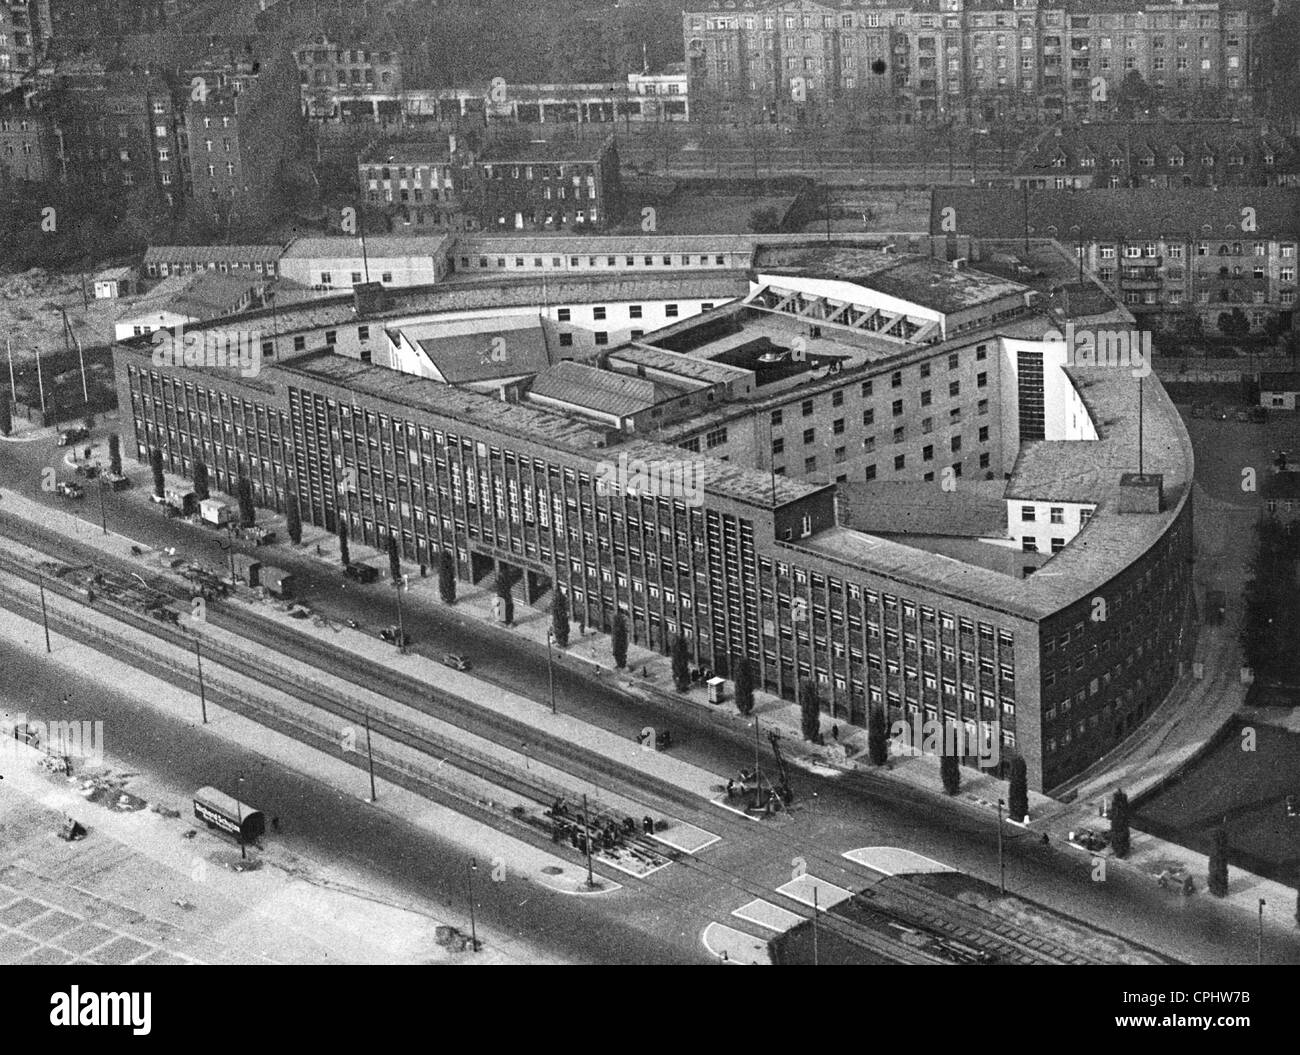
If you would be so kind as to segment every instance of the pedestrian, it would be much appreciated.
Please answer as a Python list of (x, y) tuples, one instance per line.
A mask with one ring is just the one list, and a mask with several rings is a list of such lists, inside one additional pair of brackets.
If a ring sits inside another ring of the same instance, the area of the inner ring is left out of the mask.
[(271, 827), (274, 832), (279, 833), (280, 829), (280, 824), (278, 816), (273, 815), (271, 821)]
[(318, 541), (315, 548), (317, 557), (321, 556), (321, 547)]
[(837, 724), (833, 724), (831, 731), (833, 740), (838, 743), (839, 737), (839, 732)]

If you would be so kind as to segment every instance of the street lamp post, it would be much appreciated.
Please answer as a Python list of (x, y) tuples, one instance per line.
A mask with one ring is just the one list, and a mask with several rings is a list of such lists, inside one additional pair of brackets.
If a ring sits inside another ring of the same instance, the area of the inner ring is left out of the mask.
[(476, 954), (480, 949), (480, 943), (477, 937), (474, 898), (473, 878), (478, 866), (475, 858), (470, 858), (468, 863), (467, 876), (471, 930), (471, 948)]
[(587, 797), (584, 793), (583, 802), (584, 844), (586, 853), (587, 871), (587, 887), (592, 890), (595, 886), (593, 871), (591, 848), (591, 836), (588, 817)]
[(206, 701), (200, 645), (200, 640), (196, 636), (195, 643), (195, 649), (198, 679), (200, 695), (202, 720), (203, 724), (207, 724)]
[(403, 586), (404, 577), (399, 577), (395, 582), (397, 597), (397, 612), (398, 624), (397, 645), (399, 653), (404, 654), (406, 650), (406, 636), (404, 630), (404, 621), (401, 598)]
[[(241, 852), (241, 859), (246, 859), (246, 849), (242, 829), (242, 800), (236, 798), (237, 813), (238, 839)], [(237, 778), (237, 788), (242, 795), (242, 786), (245, 778), (241, 776)]]
[(813, 957), (814, 965), (819, 965), (818, 927), (819, 905), (819, 893), (818, 888), (814, 882), (813, 891), (813, 900), (814, 914), (812, 922), (813, 948)]
[(99, 487), (101, 511), (101, 526), (103, 535), (107, 535), (106, 516), (105, 497), (106, 483), (101, 477)]
[(43, 572), (38, 569), (38, 582), (40, 593), (41, 607), (45, 642), (47, 653), (52, 653), (49, 632), (48, 619), (43, 582)]
[(1002, 813), (1005, 803), (1003, 799), (998, 799), (997, 804), (998, 817), (997, 822), (997, 837), (999, 870), (1000, 876), (999, 885), (1000, 893), (1005, 895), (1006, 891), (1005, 882), (1005, 864), (1003, 850), (1003, 826)]
[(371, 740), (370, 721), (369, 709), (365, 713), (365, 725), (371, 798), (372, 803), (377, 800), (377, 795), (375, 782), (374, 763)]
[(1265, 899), (1258, 899), (1258, 918), (1257, 941), (1257, 965), (1262, 965), (1263, 929), (1263, 914), (1266, 903)]
[(552, 629), (548, 629), (547, 634), (548, 687), (552, 714), (556, 714), (556, 702), (554, 684), (552, 650), (552, 643), (554, 639), (554, 633)]

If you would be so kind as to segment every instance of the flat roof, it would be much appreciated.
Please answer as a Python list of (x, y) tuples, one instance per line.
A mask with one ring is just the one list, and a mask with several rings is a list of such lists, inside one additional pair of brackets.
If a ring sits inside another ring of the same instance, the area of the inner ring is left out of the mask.
[(265, 244), (261, 245), (167, 245), (151, 246), (147, 248), (144, 257), (144, 264), (180, 262), (238, 262), (251, 261), (273, 262), (279, 259), (284, 252), (284, 246)]
[(1029, 286), (970, 267), (955, 268), (950, 264), (928, 256), (900, 255), (876, 250), (833, 245), (800, 247), (763, 246), (755, 255), (754, 271), (768, 275), (787, 275), (844, 281), (940, 312), (951, 313), (1002, 298), (1029, 293)]
[(537, 407), (509, 403), (461, 388), (323, 351), (317, 351), (283, 361), (269, 369), (291, 375), (300, 375), (421, 411), (425, 411), (532, 442), (549, 443), (571, 451), (591, 451), (603, 446), (607, 433), (566, 415)]
[(608, 356), (608, 361), (630, 364), (668, 373), (710, 384), (721, 384), (750, 378), (750, 371), (743, 368), (659, 348), (643, 343), (633, 343), (619, 348)]
[(873, 534), (932, 534), (938, 536), (976, 538), (1005, 537), (1007, 525), (1006, 482), (962, 479), (953, 490), (947, 491), (932, 482), (890, 482), (848, 483), (840, 485), (844, 526)]
[(622, 418), (639, 413), (656, 405), (682, 396), (686, 390), (673, 385), (607, 370), (572, 361), (562, 361), (537, 375), (529, 391), (530, 396), (549, 398), (583, 409)]
[[(403, 258), (429, 256), (445, 256), (452, 239), (450, 234), (401, 236), (385, 235), (366, 236), (365, 241), (365, 255), (373, 260), (379, 258)], [(362, 255), (362, 241), (359, 237), (335, 236), (331, 237), (302, 237), (294, 239), (282, 254), (284, 259), (348, 258)]]
[(759, 236), (733, 235), (577, 235), (567, 237), (466, 234), (456, 238), (456, 252), (468, 255), (478, 251), (546, 255), (597, 255), (685, 253), (715, 255), (719, 253), (752, 252)]

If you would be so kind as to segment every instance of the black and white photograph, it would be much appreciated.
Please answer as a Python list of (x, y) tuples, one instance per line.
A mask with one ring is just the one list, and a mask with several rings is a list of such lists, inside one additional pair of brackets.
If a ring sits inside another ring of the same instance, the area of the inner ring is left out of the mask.
[[(193, 1024), (195, 988), (177, 966), (1175, 966), (1176, 973), (1094, 972), (1054, 1019), (1100, 1035), (1251, 1031), (1265, 1023), (1267, 967), (1300, 964), (1300, 353), (1300, 0), (0, 0), (0, 965), (27, 966), (36, 1023), (164, 1039), (163, 1017)], [(1035, 1011), (1029, 990), (982, 976), (973, 993)], [(270, 1024), (277, 1002), (263, 982), (241, 1014)], [(340, 986), (365, 994), (380, 976), (352, 969)]]

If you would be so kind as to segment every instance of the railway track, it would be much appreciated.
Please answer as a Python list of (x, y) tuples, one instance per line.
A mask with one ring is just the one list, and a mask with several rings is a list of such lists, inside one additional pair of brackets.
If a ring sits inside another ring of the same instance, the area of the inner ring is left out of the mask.
[[(219, 604), (209, 604), (207, 618), (213, 624), (313, 665), (338, 677), (501, 745), (529, 741), (533, 756), (580, 779), (649, 805), (654, 812), (684, 814), (724, 836), (760, 842), (778, 859), (797, 847), (812, 867), (837, 874), (843, 863), (808, 842), (757, 826), (752, 822), (704, 810), (698, 799), (675, 786), (472, 703), (369, 662), (350, 657), (293, 630)], [(888, 902), (871, 906), (872, 913), (948, 941), (989, 951), (999, 962), (1044, 963), (1106, 962), (1085, 957), (1005, 924), (993, 925), (977, 910), (906, 880), (905, 894), (896, 889)], [(526, 771), (518, 771), (452, 741), (369, 710), (368, 718), (374, 731), (544, 806), (573, 794)], [(159, 574), (142, 575), (132, 564), (5, 514), (0, 514), (0, 534), (77, 564), (115, 570), (115, 577), (134, 578), (189, 610), (189, 590)], [(322, 685), (305, 689), (299, 676), (275, 669), (265, 658), (207, 641), (204, 653), (233, 666), (267, 671), (268, 684), (330, 713), (348, 725), (367, 721), (367, 709)], [(916, 962), (917, 949), (903, 942), (886, 941), (872, 929), (821, 912), (818, 925), (841, 929), (844, 937), (902, 962)], [(753, 897), (771, 899), (773, 891), (692, 855), (672, 855), (678, 862)], [(119, 608), (114, 616), (170, 643), (192, 649), (194, 638), (178, 628)], [(35, 583), (37, 571), (8, 555), (0, 554), (0, 569)], [(591, 812), (598, 822), (621, 819), (623, 813), (598, 805)], [(922, 962), (945, 962), (943, 955)], [(73, 589), (67, 595), (83, 601)]]

